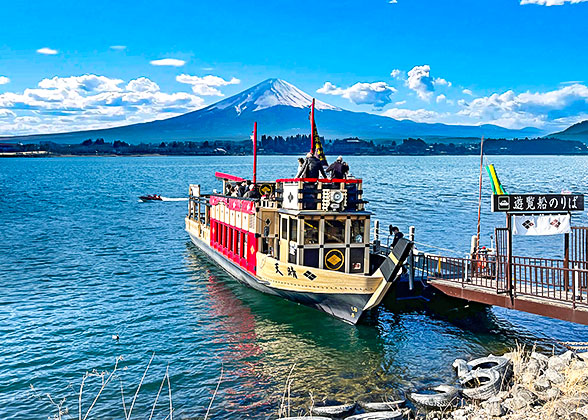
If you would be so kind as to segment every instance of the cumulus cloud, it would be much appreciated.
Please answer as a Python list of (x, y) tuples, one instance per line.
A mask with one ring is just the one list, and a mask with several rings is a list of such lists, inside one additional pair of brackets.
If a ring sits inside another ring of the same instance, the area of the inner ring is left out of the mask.
[(430, 75), (430, 65), (414, 66), (408, 73), (408, 78), (406, 82), (407, 86), (412, 90), (417, 93), (418, 97), (424, 100), (429, 101), (434, 91), (434, 84), (433, 80)]
[(119, 51), (126, 50), (127, 47), (124, 45), (113, 45), (108, 48)]
[(45, 78), (32, 88), (28, 88), (21, 92), (6, 92), (0, 94), (0, 135), (9, 135), (43, 133), (110, 127), (171, 117), (200, 108), (204, 105), (204, 98), (185, 92), (166, 93), (161, 91), (159, 85), (146, 77), (140, 77), (126, 82), (120, 79), (97, 75), (88, 74), (79, 76)]
[(581, 84), (574, 84), (546, 92), (538, 92), (534, 93), (528, 92), (517, 94), (511, 90), (502, 93), (474, 99), (468, 103), (460, 102), (463, 107), (459, 114), (481, 122), (490, 122), (512, 128), (520, 128), (526, 126), (544, 127), (552, 125), (561, 125), (572, 120), (578, 120), (580, 116), (588, 114), (588, 87)]
[(42, 47), (44, 48), (37, 49), (36, 52), (40, 54), (47, 55), (54, 55), (58, 54), (58, 52), (57, 50), (46, 47)]
[(99, 76), (90, 74), (80, 76), (62, 77), (54, 77), (50, 79), (44, 79), (39, 82), (38, 86), (43, 89), (68, 90), (80, 90), (86, 92), (97, 92), (120, 91), (119, 84), (123, 83), (123, 81), (119, 79), (113, 79), (103, 76)]
[(575, 4), (588, 1), (588, 0), (521, 0), (520, 3), (522, 5), (532, 4), (546, 6), (560, 6), (565, 4), (566, 3)]
[(127, 84), (126, 89), (127, 91), (136, 92), (156, 92), (160, 90), (160, 88), (158, 84), (145, 77), (141, 77), (136, 79), (132, 80)]
[(451, 87), (452, 85), (452, 83), (443, 78), (435, 78), (433, 82), (434, 85), (437, 86), (444, 86)]
[(464, 89), (463, 88), (462, 93), (470, 96), (473, 96), (473, 92), (469, 89)]
[(329, 82), (325, 82), (325, 84), (316, 92), (331, 95), (340, 96), (347, 99), (356, 104), (367, 104), (372, 105), (376, 108), (381, 108), (388, 104), (392, 101), (391, 97), (397, 90), (384, 82), (363, 83), (359, 82), (347, 88), (341, 88), (336, 86)]
[(0, 85), (8, 84), (10, 81), (10, 79), (8, 77), (4, 76), (0, 76)]
[(218, 88), (227, 85), (239, 84), (241, 81), (233, 76), (229, 81), (217, 76), (209, 75), (202, 77), (182, 74), (176, 77), (176, 81), (182, 83), (191, 85), (192, 90), (195, 94), (205, 96), (224, 96)]
[(404, 77), (404, 72), (398, 69), (393, 69), (390, 75), (394, 78), (396, 79), (400, 79)]
[[(430, 101), (434, 93), (436, 86), (451, 87), (452, 83), (442, 77), (433, 78), (430, 73), (430, 65), (414, 66), (407, 74), (408, 76), (405, 81), (406, 86), (415, 92), (419, 98), (426, 101)], [(403, 79), (402, 74), (399, 70), (395, 70), (390, 74), (397, 79)]]
[(444, 115), (435, 111), (428, 110), (424, 109), (419, 109), (415, 110), (399, 108), (394, 108), (384, 111), (381, 115), (389, 117), (400, 120), (410, 120), (418, 122), (438, 122)]
[(167, 66), (180, 67), (184, 65), (186, 61), (179, 59), (169, 58), (165, 58), (163, 59), (153, 60), (149, 63), (155, 66)]
[(441, 94), (436, 97), (436, 102), (439, 103), (445, 102), (447, 99), (446, 95), (442, 94)]

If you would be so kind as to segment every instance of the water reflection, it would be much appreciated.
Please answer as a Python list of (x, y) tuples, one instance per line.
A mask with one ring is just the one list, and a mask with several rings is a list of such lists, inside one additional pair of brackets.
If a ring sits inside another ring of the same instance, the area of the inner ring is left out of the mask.
[(293, 366), (292, 404), (296, 407), (306, 407), (310, 401), (309, 392), (316, 400), (327, 399), (340, 401), (397, 396), (408, 388), (441, 381), (453, 381), (454, 377), (450, 366), (455, 358), (505, 351), (519, 342), (531, 344), (539, 338), (525, 332), (514, 332), (512, 326), (499, 319), (486, 307), (463, 304), (449, 298), (440, 298), (426, 303), (422, 301), (400, 302), (390, 296), (357, 327), (345, 324), (317, 311), (245, 287), (208, 260), (195, 246), (187, 244), (186, 258), (191, 271), (194, 309), (206, 307), (208, 324), (200, 323), (216, 347), (215, 356), (221, 360), (227, 375), (222, 387), (224, 409), (230, 412), (243, 412), (254, 409), (266, 413), (275, 412), (282, 397), (288, 375)]

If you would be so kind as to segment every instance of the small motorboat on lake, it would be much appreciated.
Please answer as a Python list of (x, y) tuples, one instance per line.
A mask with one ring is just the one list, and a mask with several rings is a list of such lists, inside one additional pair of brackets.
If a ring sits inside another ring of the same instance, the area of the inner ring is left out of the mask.
[(153, 201), (162, 201), (161, 195), (153, 194), (152, 195), (140, 196), (139, 199), (144, 202)]

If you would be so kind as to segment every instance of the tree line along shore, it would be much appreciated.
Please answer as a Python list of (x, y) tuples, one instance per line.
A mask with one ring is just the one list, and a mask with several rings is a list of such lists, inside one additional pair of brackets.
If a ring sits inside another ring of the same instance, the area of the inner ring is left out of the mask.
[[(28, 144), (16, 143), (0, 143), (0, 156), (103, 155), (120, 155), (124, 156), (141, 155), (252, 155), (252, 144), (250, 140), (238, 141), (163, 141), (159, 143), (147, 143), (131, 144), (117, 139), (111, 143), (100, 138), (86, 140), (78, 144), (61, 144), (48, 141)], [(397, 141), (369, 141), (356, 138), (329, 140), (322, 139), (326, 154), (345, 155), (476, 155), (480, 153), (480, 142), (476, 139), (460, 139), (431, 142), (418, 138), (409, 138)], [(484, 153), (491, 155), (557, 155), (566, 154), (571, 155), (588, 154), (588, 145), (579, 141), (561, 140), (554, 138), (522, 139), (485, 139), (484, 144)], [(300, 135), (284, 137), (263, 135), (258, 143), (258, 154), (263, 155), (295, 155), (307, 153), (310, 143), (309, 135)]]

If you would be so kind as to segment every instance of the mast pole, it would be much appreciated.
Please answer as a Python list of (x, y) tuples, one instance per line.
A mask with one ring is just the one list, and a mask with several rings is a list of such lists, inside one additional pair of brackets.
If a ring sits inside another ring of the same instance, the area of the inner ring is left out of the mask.
[(254, 157), (253, 164), (253, 182), (254, 186), (256, 184), (257, 154), (257, 122), (254, 122), (253, 143), (253, 153)]
[(313, 98), (311, 106), (311, 119), (310, 117), (311, 123), (311, 150), (310, 148), (311, 153), (314, 153), (314, 124), (315, 126), (314, 117), (315, 103), (315, 99)]
[(476, 246), (475, 253), (477, 256), (479, 250), (480, 242), (480, 235), (481, 213), (482, 189), (482, 185), (483, 163), (483, 150), (484, 138), (482, 135), (481, 142), (480, 159), (479, 182), (479, 189), (478, 212), (477, 227), (476, 242)]

